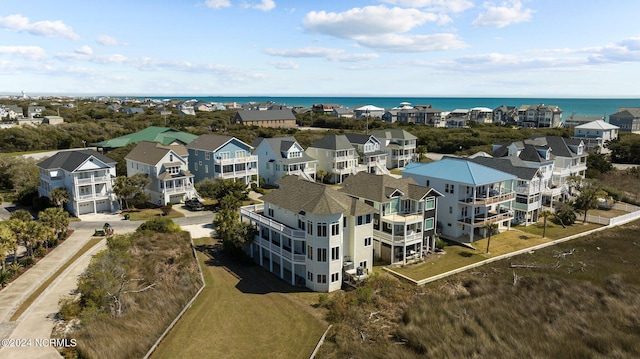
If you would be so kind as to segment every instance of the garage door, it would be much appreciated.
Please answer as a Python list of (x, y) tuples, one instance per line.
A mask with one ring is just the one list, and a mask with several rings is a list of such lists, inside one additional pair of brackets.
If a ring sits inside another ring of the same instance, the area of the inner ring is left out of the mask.
[(110, 212), (111, 210), (110, 206), (110, 202), (106, 200), (102, 200), (100, 201), (96, 201), (96, 211), (99, 212)]
[(87, 202), (83, 203), (80, 203), (79, 205), (78, 212), (79, 215), (93, 213), (93, 203), (91, 202)]
[(183, 195), (173, 195), (171, 196), (170, 197), (170, 202), (174, 204), (181, 203), (182, 201)]

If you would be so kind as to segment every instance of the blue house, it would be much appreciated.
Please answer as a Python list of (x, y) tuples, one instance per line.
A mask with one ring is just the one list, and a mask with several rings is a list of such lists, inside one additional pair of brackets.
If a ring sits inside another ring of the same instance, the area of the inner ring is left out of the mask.
[(208, 134), (200, 136), (188, 144), (187, 148), (189, 155), (189, 171), (194, 174), (196, 183), (208, 178), (213, 179), (218, 178), (242, 181), (247, 185), (252, 182), (257, 182), (258, 174), (258, 157), (251, 154), (252, 147), (235, 137), (219, 135), (211, 135)]

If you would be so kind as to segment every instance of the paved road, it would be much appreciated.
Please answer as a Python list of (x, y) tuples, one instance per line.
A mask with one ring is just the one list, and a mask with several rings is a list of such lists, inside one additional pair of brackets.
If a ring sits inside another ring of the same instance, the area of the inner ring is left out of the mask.
[[(0, 339), (31, 339), (31, 346), (16, 348), (0, 347), (0, 358), (60, 358), (56, 348), (35, 345), (36, 340), (48, 339), (55, 324), (54, 316), (58, 311), (58, 304), (60, 299), (69, 295), (77, 286), (78, 276), (83, 273), (93, 255), (106, 247), (106, 241), (104, 240), (87, 252), (67, 268), (34, 302), (15, 322), (9, 322), (10, 318), (17, 308), (45, 281), (81, 249), (94, 232), (95, 228), (101, 228), (105, 222), (110, 223), (118, 234), (133, 232), (141, 222), (121, 220), (118, 215), (96, 215), (82, 216), (83, 221), (70, 223), (70, 228), (74, 229), (74, 233), (65, 241), (23, 275), (0, 292)], [(214, 215), (210, 212), (186, 212), (187, 217), (174, 219), (175, 222), (191, 232), (194, 237), (210, 236), (213, 230), (211, 224)]]

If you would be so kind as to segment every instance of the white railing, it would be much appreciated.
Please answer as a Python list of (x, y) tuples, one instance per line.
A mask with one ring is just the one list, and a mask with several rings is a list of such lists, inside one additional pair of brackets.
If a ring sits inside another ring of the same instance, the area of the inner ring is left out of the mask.
[(376, 162), (376, 167), (382, 175), (383, 174), (389, 175), (390, 173), (390, 171), (386, 168), (387, 167), (379, 162)]
[(92, 193), (90, 194), (86, 194), (78, 195), (75, 197), (79, 200), (96, 199), (101, 199), (108, 198), (109, 195), (106, 193)]
[(77, 184), (87, 183), (102, 182), (108, 181), (111, 178), (108, 176), (91, 176), (93, 177), (86, 178), (82, 178), (74, 177), (74, 183)]
[(252, 205), (240, 208), (241, 216), (251, 219), (262, 225), (267, 226), (276, 230), (280, 232), (293, 239), (305, 240), (305, 232), (301, 230), (296, 230), (286, 226), (281, 223), (257, 213), (258, 210), (263, 211), (263, 205)]
[(408, 243), (413, 241), (422, 240), (422, 232), (416, 232), (406, 235), (392, 235), (388, 233), (382, 231), (374, 230), (374, 236), (380, 240), (390, 243), (401, 244)]
[(236, 158), (220, 159), (222, 158), (215, 158), (214, 161), (215, 164), (226, 165), (238, 164), (256, 162), (258, 161), (258, 157), (254, 155), (249, 156)]
[(192, 190), (193, 186), (181, 186), (177, 187), (169, 187), (171, 188), (166, 187), (163, 189), (161, 189), (161, 191), (167, 193), (186, 192), (190, 190)]

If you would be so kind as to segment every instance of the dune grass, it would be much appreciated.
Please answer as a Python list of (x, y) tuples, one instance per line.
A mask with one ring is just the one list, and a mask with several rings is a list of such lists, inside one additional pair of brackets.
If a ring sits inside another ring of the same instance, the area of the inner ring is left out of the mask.
[(304, 301), (317, 301), (318, 294), (298, 290), (290, 287), (258, 266), (244, 266), (227, 257), (225, 253), (212, 247), (212, 238), (205, 238), (194, 241), (202, 249), (198, 253), (206, 284), (205, 288), (192, 306), (154, 352), (153, 358), (295, 358), (308, 358), (327, 325), (311, 313), (314, 309)]
[(152, 209), (129, 210), (122, 213), (126, 213), (130, 215), (129, 220), (136, 221), (146, 221), (161, 217), (170, 218), (170, 219), (175, 218), (181, 218), (185, 215), (173, 209), (172, 208), (167, 216), (163, 216), (161, 208), (150, 208)]

